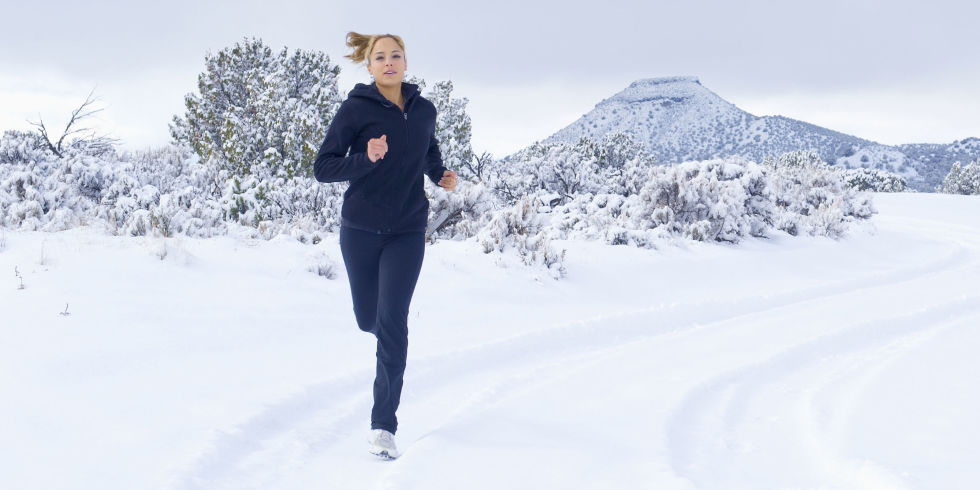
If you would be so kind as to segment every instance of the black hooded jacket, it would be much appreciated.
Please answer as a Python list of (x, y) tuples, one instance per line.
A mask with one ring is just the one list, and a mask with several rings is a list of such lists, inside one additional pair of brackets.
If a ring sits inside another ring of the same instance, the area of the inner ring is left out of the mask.
[[(401, 88), (405, 103), (404, 112), (380, 93), (375, 85), (356, 84), (338, 110), (329, 127), (314, 164), (314, 177), (321, 182), (349, 181), (350, 185), (344, 195), (342, 218), (344, 226), (379, 233), (395, 233), (424, 231), (427, 223), (429, 203), (424, 191), (423, 174), (437, 184), (445, 169), (434, 132), (437, 113), (433, 104), (419, 94), (418, 85), (403, 82)], [(384, 157), (373, 164), (366, 155), (367, 141), (386, 135), (388, 150)]]

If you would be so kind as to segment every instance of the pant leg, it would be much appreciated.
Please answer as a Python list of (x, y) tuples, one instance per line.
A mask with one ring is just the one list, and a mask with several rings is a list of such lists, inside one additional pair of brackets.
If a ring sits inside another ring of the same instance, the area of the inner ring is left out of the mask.
[(377, 324), (377, 315), (379, 279), (379, 263), (381, 255), (382, 240), (379, 235), (365, 231), (346, 227), (342, 227), (340, 231), (340, 246), (350, 285), (352, 299), (356, 322), (361, 330), (367, 332), (375, 332)]
[(377, 371), (374, 387), (374, 406), (372, 412), (372, 429), (384, 429), (395, 434), (397, 427), (396, 411), (399, 405), (407, 356), (408, 330), (407, 323), (409, 308), (423, 260), (425, 239), (423, 232), (394, 235), (389, 235), (381, 254), (379, 272)]

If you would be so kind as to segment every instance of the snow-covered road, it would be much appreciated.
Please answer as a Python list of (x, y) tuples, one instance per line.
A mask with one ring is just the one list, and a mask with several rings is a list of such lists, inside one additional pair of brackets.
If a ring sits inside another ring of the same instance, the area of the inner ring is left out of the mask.
[[(5, 394), (0, 483), (3, 488), (338, 488), (534, 488), (767, 489), (772, 488), (967, 489), (980, 480), (980, 429), (973, 419), (980, 410), (980, 359), (980, 199), (959, 196), (902, 194), (875, 196), (880, 214), (842, 241), (786, 237), (731, 246), (692, 244), (655, 251), (567, 241), (569, 277), (558, 281), (481, 253), (477, 244), (445, 242), (430, 247), (413, 306), (408, 365), (397, 440), (405, 455), (392, 463), (376, 460), (365, 451), (373, 369), (373, 341), (354, 327), (343, 267), (331, 282), (305, 271), (311, 248), (285, 240), (246, 243), (230, 238), (170, 242), (167, 257), (159, 261), (160, 243), (75, 231), (52, 235), (6, 231), (0, 269), (23, 272), (26, 289), (0, 288), (4, 322), (0, 384)], [(333, 236), (318, 247), (340, 261)], [(57, 315), (66, 301), (75, 306), (71, 316)]]

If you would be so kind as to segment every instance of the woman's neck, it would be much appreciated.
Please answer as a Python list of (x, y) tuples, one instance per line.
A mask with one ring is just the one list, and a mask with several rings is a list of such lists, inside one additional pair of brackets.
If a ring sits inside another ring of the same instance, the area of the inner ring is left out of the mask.
[(401, 86), (389, 87), (385, 87), (378, 85), (376, 82), (375, 85), (379, 92), (388, 100), (397, 105), (401, 107), (403, 103), (401, 93)]

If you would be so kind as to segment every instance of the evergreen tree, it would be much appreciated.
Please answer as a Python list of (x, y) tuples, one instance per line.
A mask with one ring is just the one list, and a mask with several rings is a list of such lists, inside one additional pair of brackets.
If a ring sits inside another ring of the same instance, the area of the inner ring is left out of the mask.
[(980, 195), (980, 158), (966, 167), (964, 185), (972, 190), (971, 194)]
[(906, 190), (908, 186), (908, 182), (904, 177), (886, 170), (874, 169), (855, 168), (843, 170), (844, 178), (848, 185), (860, 191), (887, 192), (902, 192)]
[(977, 161), (964, 166), (959, 162), (955, 162), (948, 173), (943, 180), (939, 190), (940, 192), (956, 194), (973, 195), (980, 194), (980, 158)]
[(473, 164), (474, 155), (470, 144), (472, 129), (470, 117), (466, 112), (467, 98), (452, 98), (453, 85), (451, 81), (442, 81), (436, 83), (426, 96), (436, 107), (438, 114), (435, 131), (435, 135), (438, 140), (444, 164), (447, 168), (452, 169), (458, 173), (460, 177), (466, 179), (475, 177), (479, 178)]
[(313, 160), (328, 126), (341, 101), (335, 80), (341, 68), (331, 64), (328, 56), (322, 52), (295, 50), (291, 56), (285, 47), (276, 54), (258, 38), (247, 38), (241, 42), (205, 57), (205, 71), (198, 76), (198, 92), (185, 95), (186, 114), (182, 117), (175, 115), (169, 130), (175, 141), (187, 145), (204, 160), (236, 176), (282, 177), (311, 176)]

